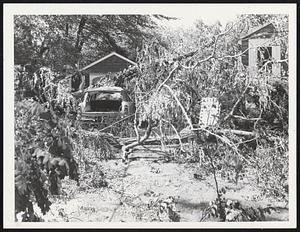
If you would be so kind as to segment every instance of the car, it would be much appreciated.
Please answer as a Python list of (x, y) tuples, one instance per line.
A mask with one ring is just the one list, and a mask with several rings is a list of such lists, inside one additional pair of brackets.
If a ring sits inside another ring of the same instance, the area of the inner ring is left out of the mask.
[(120, 87), (98, 87), (85, 90), (83, 98), (83, 102), (79, 103), (80, 109), (79, 118), (80, 122), (101, 124), (106, 126), (115, 121), (119, 118), (124, 118), (128, 116), (133, 115), (135, 111), (134, 103), (130, 97), (127, 91)]

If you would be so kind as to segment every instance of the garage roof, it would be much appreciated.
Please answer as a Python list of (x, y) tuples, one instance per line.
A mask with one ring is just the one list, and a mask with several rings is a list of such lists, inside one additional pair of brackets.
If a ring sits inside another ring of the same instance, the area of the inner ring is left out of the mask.
[(113, 52), (111, 53), (106, 56), (105, 56), (98, 60), (88, 65), (80, 70), (81, 71), (87, 70), (88, 69), (97, 64), (102, 62), (107, 59), (113, 56), (116, 56), (124, 60), (133, 65), (137, 65), (136, 63), (129, 59), (115, 52)]

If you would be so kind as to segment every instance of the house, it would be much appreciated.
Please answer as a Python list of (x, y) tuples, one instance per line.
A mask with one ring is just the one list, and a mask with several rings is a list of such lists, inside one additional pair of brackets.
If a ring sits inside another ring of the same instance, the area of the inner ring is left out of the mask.
[(112, 75), (121, 71), (131, 66), (136, 66), (137, 64), (131, 60), (115, 52), (113, 52), (88, 65), (78, 71), (71, 76), (70, 80), (71, 84), (70, 84), (73, 91), (76, 91), (80, 89), (89, 87), (100, 81), (101, 82), (106, 83), (108, 78)]
[(248, 67), (249, 72), (250, 76), (258, 73), (258, 71), (264, 70), (270, 72), (276, 76), (281, 76), (281, 65), (275, 61), (281, 60), (281, 48), (279, 44), (274, 43), (274, 37), (276, 33), (276, 29), (272, 22), (264, 25), (257, 28), (254, 28), (249, 32), (246, 35), (242, 36), (240, 41), (242, 49), (243, 54), (240, 61), (243, 66)]
[(88, 65), (80, 70), (80, 71), (84, 71), (89, 74), (88, 75), (89, 85), (90, 86), (94, 84), (102, 78), (104, 77), (105, 78), (107, 74), (113, 74), (122, 71), (130, 66), (134, 66), (138, 64), (129, 59), (115, 52), (112, 52), (106, 56)]

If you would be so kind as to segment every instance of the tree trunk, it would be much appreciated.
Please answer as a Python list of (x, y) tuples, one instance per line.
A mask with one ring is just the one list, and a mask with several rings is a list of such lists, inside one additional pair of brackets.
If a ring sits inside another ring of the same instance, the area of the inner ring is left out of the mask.
[(77, 37), (76, 41), (75, 48), (77, 52), (81, 52), (82, 47), (84, 42), (81, 39), (82, 32), (86, 23), (86, 18), (87, 17), (83, 16), (81, 18), (77, 32)]
[(142, 145), (144, 141), (146, 141), (149, 137), (151, 133), (152, 129), (152, 121), (150, 118), (148, 121), (148, 125), (145, 133), (143, 137), (139, 139), (139, 135), (137, 139), (131, 143), (127, 145), (124, 145), (122, 148), (123, 153), (122, 158), (123, 162), (126, 162), (128, 159), (128, 155), (130, 154), (130, 150), (135, 147), (139, 145)]

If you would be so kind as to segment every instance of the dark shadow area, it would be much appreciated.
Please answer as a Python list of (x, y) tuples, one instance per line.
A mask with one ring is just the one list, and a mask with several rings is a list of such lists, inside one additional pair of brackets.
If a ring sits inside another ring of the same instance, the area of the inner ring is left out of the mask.
[(265, 220), (263, 221), (288, 221), (288, 219), (285, 220), (278, 217), (272, 217), (266, 216)]
[(197, 203), (188, 201), (184, 199), (178, 199), (176, 202), (176, 206), (179, 208), (187, 209), (189, 210), (193, 209), (195, 210), (199, 209), (203, 210), (209, 206), (209, 202), (203, 202)]
[(119, 111), (122, 103), (122, 101), (108, 100), (97, 100), (95, 101), (90, 101), (91, 111), (94, 112), (110, 112)]
[(275, 211), (273, 210), (271, 210), (271, 214), (266, 213), (265, 218), (264, 222), (265, 221), (288, 221), (288, 219), (289, 209), (285, 207), (274, 207)]

